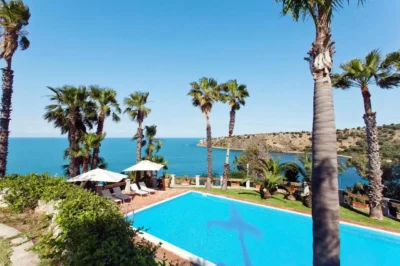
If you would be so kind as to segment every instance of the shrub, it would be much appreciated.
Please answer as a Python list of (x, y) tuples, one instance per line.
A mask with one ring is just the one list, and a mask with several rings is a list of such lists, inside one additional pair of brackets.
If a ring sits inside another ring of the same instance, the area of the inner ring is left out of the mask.
[(47, 200), (64, 198), (72, 185), (65, 182), (65, 179), (61, 178), (53, 178), (47, 174), (40, 174), (34, 173), (27, 175), (10, 175), (5, 177), (0, 183), (0, 189), (8, 188), (8, 191), (4, 198), (10, 209), (16, 212), (22, 212), (27, 209), (33, 210), (37, 206), (39, 199)]
[(246, 178), (246, 173), (242, 171), (230, 171), (229, 178), (238, 179), (242, 179)]
[(28, 209), (32, 209), (36, 207), (39, 199), (48, 200), (63, 200), (57, 205), (58, 213), (55, 219), (60, 230), (56, 236), (50, 231), (39, 239), (38, 243), (34, 246), (34, 250), (38, 252), (43, 263), (50, 265), (129, 265), (166, 265), (166, 261), (156, 262), (155, 255), (158, 247), (144, 240), (136, 241), (135, 237), (141, 232), (132, 229), (129, 221), (125, 220), (118, 207), (114, 202), (106, 198), (101, 197), (90, 191), (83, 190), (81, 187), (67, 183), (65, 179), (52, 177), (47, 174), (32, 174), (20, 176), (7, 176), (4, 180), (0, 180), (0, 188), (9, 188), (5, 199), (11, 209), (19, 212)]

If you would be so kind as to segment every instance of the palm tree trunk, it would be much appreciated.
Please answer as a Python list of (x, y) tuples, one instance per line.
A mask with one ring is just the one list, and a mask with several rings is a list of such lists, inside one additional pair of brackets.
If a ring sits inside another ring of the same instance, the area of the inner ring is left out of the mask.
[(318, 266), (336, 266), (340, 265), (340, 246), (339, 223), (339, 209), (338, 186), (336, 135), (332, 87), (330, 73), (332, 66), (333, 44), (331, 40), (330, 29), (324, 26), (318, 26), (316, 40), (313, 44), (313, 47), (309, 53), (310, 57), (305, 60), (309, 61), (311, 70), (314, 80), (314, 101), (312, 147), (313, 164), (312, 167), (312, 208), (313, 230), (313, 265)]
[[(142, 122), (144, 122), (140, 119), (139, 118), (138, 123), (139, 125), (137, 131), (138, 138), (137, 141), (136, 161), (138, 164), (141, 160), (142, 138)], [(141, 175), (139, 171), (137, 171), (136, 174), (136, 181), (139, 182), (140, 180)]]
[(221, 189), (223, 190), (227, 190), (227, 183), (230, 169), (229, 160), (230, 152), (230, 148), (232, 140), (233, 130), (234, 130), (235, 118), (236, 111), (233, 107), (230, 112), (229, 131), (228, 138), (227, 149), (224, 167), (223, 178), (223, 183)]
[(372, 113), (372, 108), (369, 90), (367, 86), (362, 86), (362, 94), (364, 102), (365, 113), (363, 117), (366, 127), (366, 133), (368, 148), (368, 161), (367, 176), (369, 180), (368, 190), (369, 204), (369, 214), (370, 218), (379, 220), (383, 220), (382, 201), (382, 190), (383, 192), (382, 177), (381, 162), (379, 150), (379, 146), (378, 135), (376, 125), (376, 113)]
[(9, 127), (10, 120), (12, 103), (11, 104), (13, 89), (13, 82), (14, 72), (11, 68), (12, 59), (8, 59), (10, 60), (6, 60), (6, 67), (2, 69), (3, 73), (3, 83), (2, 92), (0, 122), (0, 178), (5, 176), (6, 172), (8, 149)]
[(89, 154), (85, 154), (83, 158), (83, 173), (84, 173), (88, 172), (89, 164)]
[(209, 114), (206, 114), (207, 128), (206, 126), (207, 142), (207, 159), (208, 167), (207, 176), (206, 189), (211, 189), (212, 175), (212, 145), (211, 140), (212, 142), (211, 127), (209, 118)]
[(148, 147), (147, 152), (147, 156), (150, 158), (152, 154), (152, 149), (150, 147), (152, 146), (152, 142), (151, 138), (148, 138), (148, 145), (147, 143)]
[(143, 121), (139, 120), (139, 125), (137, 131), (138, 138), (137, 141), (136, 161), (138, 164), (141, 160), (141, 152), (142, 146), (141, 148), (142, 140), (142, 122)]
[[(105, 116), (103, 112), (99, 115), (96, 134), (100, 137), (103, 133), (104, 124)], [(99, 146), (93, 149), (92, 158), (91, 169), (95, 169), (97, 168), (99, 152), (100, 152), (100, 144)]]
[(78, 136), (78, 132), (75, 123), (75, 111), (72, 107), (70, 110), (69, 117), (69, 138), (70, 148), (69, 161), (70, 159), (69, 168), (69, 173), (70, 177), (75, 177), (79, 172), (79, 163), (77, 159), (73, 154), (77, 151), (78, 145), (78, 141), (79, 137)]

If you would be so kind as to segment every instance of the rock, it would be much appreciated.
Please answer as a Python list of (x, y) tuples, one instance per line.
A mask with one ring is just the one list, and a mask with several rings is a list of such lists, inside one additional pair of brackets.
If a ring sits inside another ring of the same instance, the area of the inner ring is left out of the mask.
[(20, 232), (17, 230), (4, 224), (0, 224), (0, 237), (3, 238), (12, 238), (18, 235)]
[(58, 210), (56, 208), (58, 205), (60, 201), (56, 201), (52, 200), (47, 202), (42, 200), (39, 200), (38, 205), (35, 209), (35, 213), (55, 214), (59, 213), (58, 212)]
[(20, 245), (29, 241), (29, 239), (25, 236), (23, 237), (19, 237), (11, 240), (11, 244), (15, 246)]
[(12, 253), (10, 257), (11, 265), (16, 266), (28, 266), (26, 265), (33, 266), (38, 265), (40, 261), (37, 254), (32, 251), (27, 251), (27, 249), (31, 248), (34, 244), (30, 241), (25, 243), (18, 246), (14, 246), (12, 249)]
[(3, 189), (0, 193), (0, 206), (1, 208), (5, 208), (9, 206), (7, 204), (4, 200), (4, 197), (7, 193), (8, 192), (8, 188)]

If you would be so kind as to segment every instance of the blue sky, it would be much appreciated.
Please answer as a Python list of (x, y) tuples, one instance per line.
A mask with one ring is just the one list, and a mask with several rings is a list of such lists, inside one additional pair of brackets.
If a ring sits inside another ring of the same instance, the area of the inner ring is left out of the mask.
[[(96, 84), (115, 88), (121, 103), (124, 97), (137, 90), (150, 92), (149, 106), (153, 111), (144, 124), (157, 124), (160, 137), (205, 137), (205, 120), (198, 109), (192, 107), (188, 95), (189, 83), (203, 76), (215, 77), (220, 83), (234, 78), (247, 85), (251, 96), (237, 115), (235, 134), (309, 130), (312, 126), (312, 110), (313, 82), (304, 58), (314, 38), (314, 28), (311, 21), (294, 23), (291, 18), (280, 16), (281, 6), (272, 0), (168, 0), (122, 0), (118, 1), (90, 0), (71, 0), (65, 1), (43, 0), (24, 0), (31, 8), (31, 22), (28, 27), (31, 46), (27, 51), (17, 51), (13, 63), (15, 75), (11, 129), (11, 137), (47, 137), (60, 136), (60, 131), (42, 119), (45, 106), (49, 103), (47, 86), (61, 86), (65, 84), (82, 85)], [(333, 22), (333, 38), (336, 42), (335, 66), (356, 57), (364, 57), (371, 49), (380, 48), (384, 54), (400, 48), (400, 2), (396, 0), (368, 1), (362, 9), (353, 3), (336, 13)], [(360, 90), (354, 88), (348, 91), (334, 91), (336, 122), (338, 128), (362, 126), (363, 105)], [(386, 91), (371, 87), (373, 109), (377, 112), (378, 124), (400, 122), (399, 109), (400, 89)], [(229, 108), (218, 103), (213, 109), (211, 116), (213, 136), (227, 135), (228, 128)], [(130, 137), (135, 133), (137, 125), (123, 115), (120, 124), (107, 122), (105, 129), (109, 137)]]

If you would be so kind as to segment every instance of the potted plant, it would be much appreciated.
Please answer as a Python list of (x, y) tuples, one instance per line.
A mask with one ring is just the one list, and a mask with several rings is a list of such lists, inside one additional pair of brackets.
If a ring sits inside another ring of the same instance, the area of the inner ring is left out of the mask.
[(184, 178), (181, 183), (181, 185), (188, 186), (190, 182), (189, 181), (189, 177), (186, 173), (184, 176)]
[(277, 175), (272, 172), (268, 171), (263, 168), (263, 177), (259, 180), (261, 180), (261, 185), (260, 190), (261, 198), (266, 199), (270, 198), (272, 193), (272, 195), (277, 194), (278, 186), (284, 178), (283, 176)]
[(162, 178), (162, 190), (166, 191), (169, 187), (170, 183), (170, 176), (168, 175), (163, 175)]

